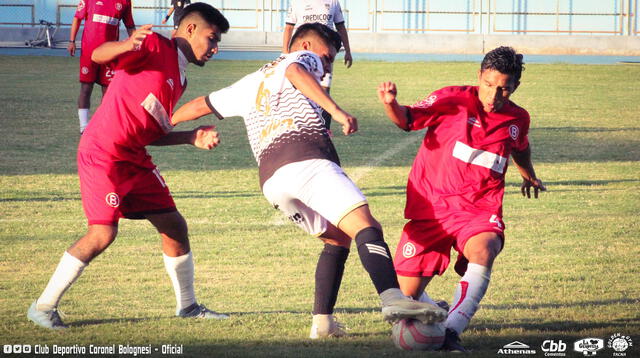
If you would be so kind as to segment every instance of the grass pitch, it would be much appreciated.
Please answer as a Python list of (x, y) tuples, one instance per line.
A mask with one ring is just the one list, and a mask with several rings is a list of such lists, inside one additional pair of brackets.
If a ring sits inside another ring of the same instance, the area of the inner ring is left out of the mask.
[[(25, 318), (28, 305), (41, 293), (64, 250), (86, 230), (74, 165), (77, 142), (77, 59), (52, 57), (0, 57), (0, 292), (0, 344), (36, 344), (53, 351), (54, 346), (81, 347), (119, 345), (150, 346), (154, 352), (165, 344), (182, 345), (184, 356), (294, 356), (323, 357), (418, 356), (395, 349), (390, 339), (390, 326), (381, 320), (378, 299), (354, 249), (349, 259), (335, 314), (351, 329), (349, 338), (313, 343), (306, 338), (310, 327), (315, 264), (322, 245), (286, 221), (270, 207), (259, 191), (256, 168), (240, 119), (201, 120), (218, 125), (223, 145), (209, 153), (189, 147), (150, 148), (154, 159), (173, 192), (178, 207), (188, 221), (196, 264), (196, 291), (199, 301), (216, 310), (232, 314), (224, 323), (174, 319), (174, 298), (170, 282), (163, 268), (159, 238), (148, 222), (122, 220), (118, 240), (89, 266), (63, 299), (61, 307), (71, 328), (61, 333), (38, 328)], [(516, 340), (527, 344), (541, 356), (540, 344), (546, 339), (564, 340), (572, 357), (573, 341), (592, 336), (607, 340), (615, 333), (630, 335), (635, 344), (627, 356), (640, 356), (640, 291), (638, 261), (640, 254), (640, 127), (637, 122), (640, 111), (640, 67), (631, 65), (528, 65), (513, 100), (530, 111), (532, 119), (531, 139), (537, 173), (550, 190), (535, 201), (521, 198), (517, 170), (509, 170), (505, 197), (506, 247), (497, 260), (487, 296), (462, 341), (476, 356), (495, 357), (498, 349)], [(357, 62), (349, 71), (337, 64), (332, 94), (345, 109), (360, 118), (360, 132), (351, 137), (334, 137), (344, 167), (369, 198), (372, 211), (382, 224), (392, 251), (405, 221), (402, 214), (407, 173), (423, 133), (403, 133), (386, 120), (374, 94), (377, 83), (390, 79), (398, 83), (401, 103), (412, 103), (444, 85), (475, 84), (477, 63), (396, 63)], [(216, 60), (203, 69), (191, 67), (184, 101), (223, 87), (261, 66), (261, 62)], [(430, 284), (431, 297), (450, 300), (457, 277), (452, 270)], [(97, 88), (92, 99), (94, 109), (100, 98)], [(605, 347), (598, 355), (611, 356), (612, 350)]]

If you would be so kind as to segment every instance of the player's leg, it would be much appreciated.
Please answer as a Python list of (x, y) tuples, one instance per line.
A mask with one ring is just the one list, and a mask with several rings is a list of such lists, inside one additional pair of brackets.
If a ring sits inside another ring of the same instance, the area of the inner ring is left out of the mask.
[(83, 271), (86, 266), (97, 256), (105, 250), (115, 239), (117, 232), (117, 227), (109, 225), (90, 225), (87, 234), (74, 243), (63, 255), (57, 267), (44, 290), (40, 296), (30, 307), (28, 311), (28, 318), (37, 324), (43, 327), (53, 329), (59, 329), (68, 327), (61, 320), (57, 310), (58, 305), (62, 297), (71, 285), (76, 281)]
[(155, 227), (158, 231), (162, 239), (163, 259), (166, 270), (172, 282), (176, 299), (176, 315), (182, 317), (190, 317), (220, 319), (228, 318), (227, 315), (221, 314), (208, 309), (203, 305), (197, 303), (195, 295), (194, 284), (194, 266), (193, 257), (190, 247), (188, 236), (188, 231), (186, 221), (178, 211), (153, 214), (145, 214), (145, 216)]
[(324, 241), (324, 246), (318, 260), (315, 275), (315, 293), (313, 313), (313, 319), (310, 338), (315, 339), (329, 337), (340, 337), (346, 335), (345, 327), (337, 321), (333, 314), (339, 291), (344, 271), (346, 261), (348, 257), (350, 250), (351, 239), (340, 230), (330, 223), (327, 222), (327, 229), (319, 238)]
[(83, 133), (85, 129), (89, 122), (90, 116), (89, 117), (90, 104), (90, 100), (92, 93), (93, 87), (93, 83), (80, 82), (80, 91), (77, 102), (78, 108), (78, 113), (80, 129), (80, 133)]
[(427, 323), (443, 321), (446, 317), (446, 311), (428, 302), (420, 302), (406, 297), (400, 289), (396, 273), (388, 246), (384, 240), (383, 233), (379, 224), (371, 214), (368, 205), (365, 204), (353, 210), (343, 217), (338, 226), (343, 231), (349, 236), (355, 239), (362, 265), (368, 273), (382, 301), (383, 308), (382, 310), (386, 320), (393, 321), (405, 318), (415, 318)]

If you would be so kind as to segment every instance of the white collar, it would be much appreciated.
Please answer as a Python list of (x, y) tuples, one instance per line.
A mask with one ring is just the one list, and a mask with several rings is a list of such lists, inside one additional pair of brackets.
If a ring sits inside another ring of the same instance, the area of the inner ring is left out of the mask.
[(186, 68), (188, 64), (188, 61), (186, 57), (182, 51), (178, 48), (178, 60), (180, 75), (180, 80), (182, 85), (184, 85), (186, 80)]

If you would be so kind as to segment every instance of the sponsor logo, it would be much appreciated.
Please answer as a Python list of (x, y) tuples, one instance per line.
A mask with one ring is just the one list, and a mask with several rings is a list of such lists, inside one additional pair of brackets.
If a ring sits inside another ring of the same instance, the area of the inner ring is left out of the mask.
[(117, 11), (121, 11), (122, 9), (122, 5), (121, 3), (117, 3), (116, 2), (115, 7)]
[(84, 1), (82, 0), (80, 0), (77, 7), (77, 11), (80, 11), (84, 9), (85, 5)]
[(512, 139), (515, 140), (518, 138), (519, 134), (519, 127), (515, 125), (510, 125), (509, 128), (509, 134)]
[(103, 6), (104, 5), (102, 1), (97, 1), (96, 4), (96, 6)]
[(629, 348), (633, 346), (633, 343), (630, 336), (626, 336), (619, 334), (621, 333), (616, 333), (610, 337), (607, 343), (607, 347), (614, 350), (613, 357), (626, 357), (626, 352)]
[(403, 246), (402, 253), (405, 258), (409, 258), (413, 257), (416, 253), (416, 248), (414, 244), (410, 242), (408, 242)]
[(289, 218), (292, 222), (296, 224), (300, 224), (305, 221), (304, 220), (304, 219), (300, 213), (296, 213), (293, 215), (289, 216)]
[(81, 71), (81, 73), (85, 75), (89, 73), (89, 71), (88, 67), (84, 66), (82, 66)]
[(514, 341), (506, 345), (502, 348), (497, 351), (498, 354), (505, 355), (536, 355), (536, 350), (527, 345), (523, 343), (518, 341)]
[(480, 128), (481, 126), (480, 122), (474, 117), (469, 117), (467, 120), (468, 124), (472, 125), (476, 127)]
[(119, 206), (120, 202), (119, 197), (116, 193), (112, 192), (106, 195), (105, 200), (107, 204), (108, 205), (115, 208)]
[(604, 341), (599, 338), (585, 338), (574, 342), (574, 351), (581, 353), (585, 356), (595, 356), (599, 350), (604, 349)]
[(545, 357), (565, 357), (566, 355), (567, 345), (561, 340), (557, 341), (551, 340), (546, 340), (542, 343), (541, 348), (544, 353)]

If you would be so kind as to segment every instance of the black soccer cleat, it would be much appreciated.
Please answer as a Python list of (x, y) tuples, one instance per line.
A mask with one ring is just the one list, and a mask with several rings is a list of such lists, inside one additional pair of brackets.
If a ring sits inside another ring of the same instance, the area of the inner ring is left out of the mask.
[(445, 339), (443, 345), (439, 350), (441, 351), (459, 353), (471, 353), (461, 345), (459, 336), (457, 332), (449, 328), (447, 328), (445, 332)]

